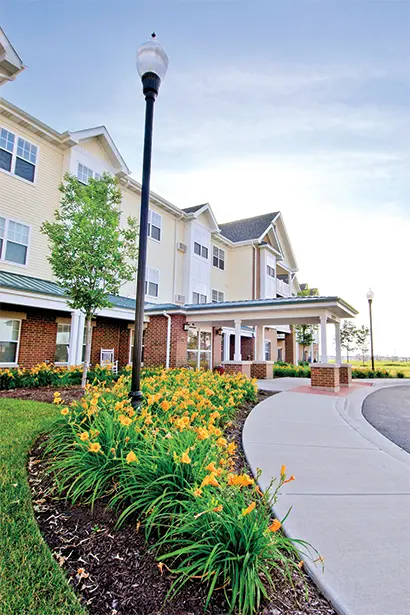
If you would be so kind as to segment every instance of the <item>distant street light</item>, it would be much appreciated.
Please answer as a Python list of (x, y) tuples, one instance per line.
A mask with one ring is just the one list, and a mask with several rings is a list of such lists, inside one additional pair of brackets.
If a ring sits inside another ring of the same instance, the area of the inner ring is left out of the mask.
[(374, 359), (373, 335), (372, 311), (372, 304), (374, 297), (374, 293), (371, 289), (367, 292), (367, 296), (369, 307), (370, 331), (371, 354), (371, 358), (372, 368), (373, 372), (375, 370)]
[(156, 35), (153, 33), (150, 40), (140, 46), (137, 52), (137, 69), (142, 82), (144, 96), (146, 100), (142, 184), (139, 234), (139, 246), (136, 297), (135, 322), (133, 356), (132, 373), (130, 397), (132, 406), (136, 408), (140, 405), (143, 399), (140, 383), (142, 353), (144, 308), (145, 298), (145, 285), (147, 254), (148, 223), (150, 184), (154, 104), (158, 93), (161, 81), (165, 77), (168, 66), (168, 58), (163, 48), (155, 39)]

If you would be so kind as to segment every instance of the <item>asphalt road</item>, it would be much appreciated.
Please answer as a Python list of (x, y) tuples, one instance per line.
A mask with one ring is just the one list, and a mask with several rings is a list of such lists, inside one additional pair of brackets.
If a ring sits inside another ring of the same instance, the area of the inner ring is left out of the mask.
[(398, 385), (398, 386), (382, 388), (368, 396), (364, 401), (363, 410), (363, 414), (368, 422), (387, 438), (406, 451), (410, 453), (410, 385)]

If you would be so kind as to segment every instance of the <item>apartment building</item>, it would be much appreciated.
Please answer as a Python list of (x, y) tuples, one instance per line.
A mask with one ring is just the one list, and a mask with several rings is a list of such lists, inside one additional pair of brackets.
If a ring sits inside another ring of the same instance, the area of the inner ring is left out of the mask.
[[(281, 211), (273, 211), (262, 215), (220, 224), (208, 203), (181, 209), (153, 192), (150, 199), (148, 263), (146, 274), (145, 299), (144, 365), (211, 367), (222, 362), (231, 372), (241, 371), (261, 377), (268, 373), (266, 366), (278, 358), (292, 362), (298, 359), (293, 325), (305, 322), (321, 324), (321, 361), (326, 362), (326, 324), (332, 322), (338, 331), (340, 319), (354, 316), (356, 311), (338, 297), (298, 297), (297, 264)], [(59, 187), (67, 171), (84, 183), (107, 172), (116, 177), (122, 194), (121, 224), (130, 216), (139, 216), (141, 185), (130, 176), (130, 171), (106, 128), (102, 126), (62, 134), (4, 99), (0, 99), (0, 367), (13, 366), (29, 367), (43, 361), (61, 364), (79, 364), (84, 358), (84, 315), (69, 307), (67, 294), (56, 282), (49, 264), (47, 238), (39, 231), (43, 222), (51, 219), (59, 205)], [(122, 366), (130, 362), (132, 354), (136, 281), (123, 285), (120, 295), (111, 297), (111, 307), (100, 311), (93, 321), (91, 362), (95, 364), (108, 357)], [(13, 59), (0, 69), (14, 77), (24, 66), (9, 44), (9, 58)], [(312, 359), (318, 351), (312, 346)]]

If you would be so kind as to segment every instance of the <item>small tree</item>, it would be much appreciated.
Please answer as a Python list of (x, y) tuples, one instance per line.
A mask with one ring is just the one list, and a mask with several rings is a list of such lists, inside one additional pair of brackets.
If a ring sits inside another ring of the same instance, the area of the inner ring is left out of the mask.
[(356, 329), (356, 339), (357, 345), (362, 355), (362, 360), (364, 366), (365, 364), (365, 356), (368, 352), (369, 346), (369, 334), (370, 332), (368, 327), (364, 325), (360, 328)]
[(137, 242), (138, 227), (135, 218), (128, 218), (126, 229), (119, 228), (120, 216), (121, 193), (114, 178), (106, 172), (100, 180), (90, 179), (88, 185), (83, 185), (76, 177), (66, 174), (59, 189), (62, 195), (60, 209), (55, 211), (54, 221), (43, 223), (41, 230), (48, 238), (51, 253), (48, 259), (58, 282), (69, 296), (68, 303), (71, 308), (80, 310), (85, 314), (86, 324), (86, 343), (82, 382), (85, 388), (91, 353), (91, 324), (97, 310), (110, 306), (109, 294), (117, 295), (122, 284), (133, 279), (136, 270)]
[(356, 332), (356, 328), (352, 322), (348, 321), (344, 321), (343, 325), (340, 332), (341, 347), (346, 349), (347, 361), (348, 363), (349, 359), (349, 353), (353, 351), (356, 347), (357, 343)]
[(295, 326), (296, 332), (296, 342), (302, 346), (303, 360), (304, 362), (305, 358), (305, 348), (310, 347), (313, 343), (315, 339), (315, 335), (314, 334), (315, 330), (314, 325), (303, 324)]

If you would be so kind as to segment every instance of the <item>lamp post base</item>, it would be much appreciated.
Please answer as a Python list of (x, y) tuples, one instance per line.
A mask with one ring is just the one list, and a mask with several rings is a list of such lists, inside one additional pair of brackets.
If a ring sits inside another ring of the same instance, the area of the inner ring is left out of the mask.
[(130, 391), (129, 395), (130, 401), (131, 399), (131, 404), (134, 409), (136, 409), (140, 407), (144, 399), (144, 394), (140, 391)]

